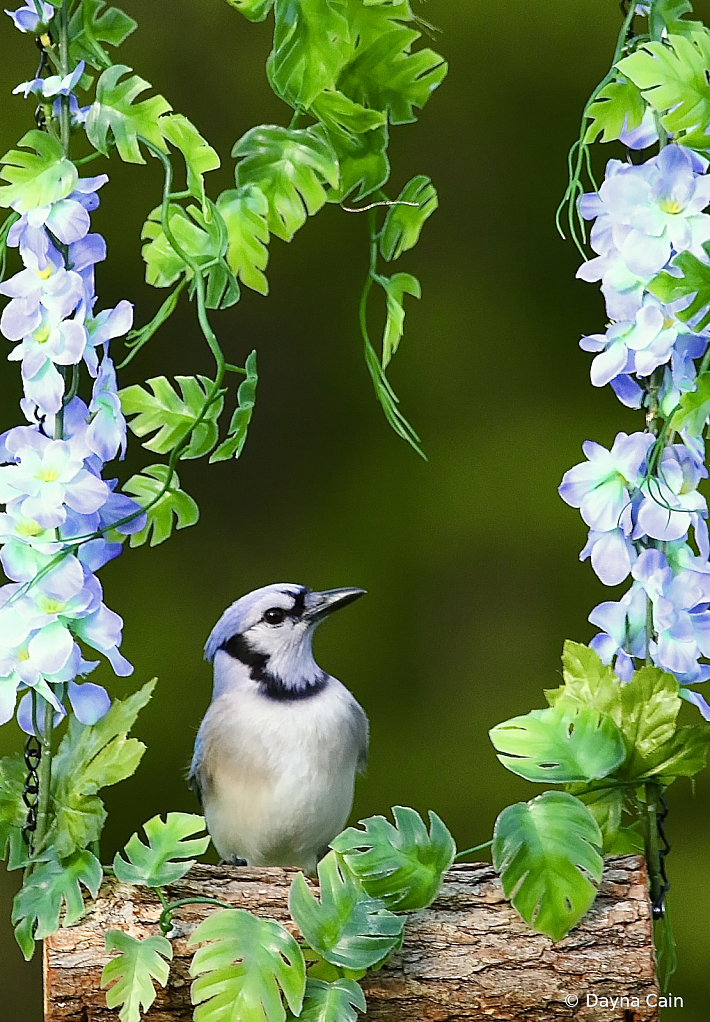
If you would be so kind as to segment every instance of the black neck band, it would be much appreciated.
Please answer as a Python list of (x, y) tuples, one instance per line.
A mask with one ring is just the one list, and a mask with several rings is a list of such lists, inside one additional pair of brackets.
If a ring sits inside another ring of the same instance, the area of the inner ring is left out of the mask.
[(268, 655), (253, 650), (240, 633), (225, 641), (220, 648), (233, 658), (248, 666), (251, 679), (259, 683), (262, 693), (269, 698), (279, 701), (296, 701), (311, 697), (324, 689), (327, 683), (327, 675), (320, 671), (314, 680), (310, 680), (297, 687), (285, 685), (282, 680), (268, 671), (267, 667), (269, 660)]

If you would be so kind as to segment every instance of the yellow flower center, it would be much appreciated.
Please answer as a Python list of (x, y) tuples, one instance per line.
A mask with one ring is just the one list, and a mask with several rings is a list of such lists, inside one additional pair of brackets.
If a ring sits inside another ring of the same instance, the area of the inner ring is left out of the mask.
[(39, 344), (45, 344), (48, 339), (50, 332), (49, 328), (45, 326), (40, 328), (34, 332), (33, 336), (35, 341)]
[(17, 659), (22, 662), (29, 660), (29, 654), (28, 649), (23, 649), (17, 652)]
[(675, 200), (669, 198), (661, 201), (661, 207), (664, 212), (671, 214), (677, 214), (681, 212), (683, 208), (683, 206)]
[(47, 280), (52, 274), (52, 267), (48, 266), (43, 270), (39, 270), (35, 271), (38, 277), (42, 280)]
[(17, 526), (17, 532), (18, 536), (26, 538), (31, 538), (39, 536), (43, 532), (43, 528), (35, 522), (31, 520), (26, 520)]
[(54, 469), (42, 469), (38, 474), (37, 478), (45, 482), (52, 482), (56, 481), (59, 477), (59, 473)]
[(37, 602), (43, 612), (47, 614), (59, 614), (64, 608), (65, 604), (62, 602), (47, 596), (42, 596)]

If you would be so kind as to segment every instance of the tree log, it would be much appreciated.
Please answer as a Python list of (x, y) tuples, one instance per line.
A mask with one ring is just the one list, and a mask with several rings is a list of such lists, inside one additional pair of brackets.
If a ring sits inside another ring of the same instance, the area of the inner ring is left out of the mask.
[[(404, 945), (381, 970), (363, 979), (370, 1022), (510, 1022), (553, 1022), (558, 1019), (653, 1022), (659, 1018), (651, 916), (645, 863), (641, 857), (627, 856), (607, 860), (599, 897), (583, 922), (558, 943), (531, 931), (504, 899), (499, 882), (489, 864), (456, 864), (446, 875), (439, 896), (429, 909), (411, 914), (406, 921)], [(157, 933), (161, 905), (151, 890), (122, 884), (109, 877), (79, 924), (62, 929), (44, 943), (45, 1022), (116, 1022), (117, 1015), (106, 1008), (104, 992), (100, 990), (101, 969), (109, 957), (104, 950), (104, 931), (118, 927), (139, 938)], [(284, 923), (298, 936), (287, 910), (287, 894), (294, 870), (198, 866), (169, 889), (170, 898), (214, 897)], [(186, 938), (213, 907), (193, 904), (176, 911), (170, 981), (146, 1016), (149, 1022), (187, 1022), (191, 1020), (189, 962)]]

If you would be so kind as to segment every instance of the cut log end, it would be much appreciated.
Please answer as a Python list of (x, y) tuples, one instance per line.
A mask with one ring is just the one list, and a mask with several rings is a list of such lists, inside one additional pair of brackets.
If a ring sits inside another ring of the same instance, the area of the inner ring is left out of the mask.
[[(380, 970), (363, 979), (370, 1022), (552, 1022), (561, 1018), (582, 1022), (655, 1022), (659, 1018), (651, 912), (644, 858), (627, 856), (607, 860), (598, 899), (587, 917), (559, 943), (531, 931), (508, 904), (490, 864), (456, 864), (445, 876), (440, 894), (430, 908), (407, 917), (403, 948)], [(138, 938), (157, 934), (161, 905), (151, 890), (122, 884), (109, 877), (83, 919), (44, 941), (45, 1022), (117, 1022), (117, 1013), (108, 1010), (100, 983), (101, 969), (109, 957), (103, 948), (106, 929), (121, 929)], [(295, 870), (197, 866), (169, 889), (170, 898), (212, 897), (281, 922), (298, 936), (287, 910), (287, 894)], [(190, 904), (176, 911), (173, 934), (174, 959), (167, 988), (160, 991), (147, 1016), (148, 1022), (191, 1022), (188, 936), (214, 907)]]

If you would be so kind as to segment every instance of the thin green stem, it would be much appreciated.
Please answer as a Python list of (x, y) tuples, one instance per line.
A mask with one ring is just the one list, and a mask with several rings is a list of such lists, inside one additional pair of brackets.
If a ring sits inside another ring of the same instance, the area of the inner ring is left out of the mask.
[(654, 636), (653, 605), (651, 598), (646, 594), (646, 601), (645, 639), (646, 655), (645, 661), (647, 666), (653, 666), (653, 662), (650, 650), (650, 646)]
[(130, 349), (129, 353), (117, 367), (118, 371), (127, 366), (138, 353), (151, 339), (157, 331), (167, 320), (172, 314), (177, 306), (180, 295), (187, 284), (187, 279), (184, 275), (169, 296), (164, 301), (151, 321), (143, 327), (137, 330), (133, 330), (127, 335), (126, 344)]
[(93, 161), (97, 159), (105, 156), (105, 154), (97, 151), (88, 155), (73, 161), (76, 166), (80, 166)]
[[(63, 0), (58, 16), (59, 36), (59, 49), (60, 75), (67, 76), (71, 70), (69, 63), (69, 0)], [(69, 151), (71, 131), (70, 110), (70, 99), (68, 95), (62, 95), (60, 105), (60, 137), (65, 156), (69, 157)]]
[(458, 852), (455, 857), (455, 861), (463, 857), (485, 849), (491, 847), (493, 843), (493, 839), (468, 849)]
[(643, 820), (645, 851), (649, 874), (651, 901), (654, 906), (658, 906), (660, 902), (663, 883), (661, 872), (660, 848), (658, 836), (657, 815), (660, 796), (660, 788), (657, 782), (647, 782), (645, 786), (645, 793), (646, 799)]
[(174, 236), (169, 221), (169, 208), (172, 178), (172, 166), (168, 157), (161, 149), (140, 135), (140, 140), (162, 162), (165, 175), (161, 211), (161, 226), (170, 245), (192, 272), (197, 302), (198, 321), (216, 363), (216, 377), (203, 413), (202, 418), (216, 398), (224, 375), (225, 359), (207, 316), (205, 289), (203, 273), (203, 267), (185, 251)]
[(561, 237), (566, 237), (560, 223), (562, 212), (567, 206), (567, 218), (570, 235), (582, 256), (587, 258), (577, 232), (578, 226), (583, 241), (586, 240), (586, 231), (583, 219), (577, 207), (577, 199), (583, 193), (582, 174), (585, 166), (589, 167), (588, 146), (585, 140), (589, 110), (601, 91), (614, 77), (617, 63), (626, 47), (637, 4), (636, 0), (632, 0), (619, 33), (610, 69), (592, 92), (584, 108), (581, 121), (579, 137), (572, 145), (568, 157), (569, 182), (556, 213), (556, 225)]
[(76, 396), (78, 392), (80, 377), (79, 366), (75, 364), (72, 367), (72, 381), (69, 389), (65, 394), (63, 400), (63, 407), (66, 407)]
[(163, 906), (163, 910), (159, 918), (159, 925), (163, 935), (167, 935), (170, 931), (173, 925), (172, 918), (174, 911), (186, 905), (193, 904), (207, 904), (229, 909), (235, 908), (234, 905), (214, 898), (196, 897), (190, 897), (176, 900), (169, 903), (161, 888), (157, 887), (156, 892)]
[(372, 347), (367, 324), (367, 305), (370, 292), (375, 278), (377, 259), (377, 245), (375, 211), (371, 208), (368, 212), (369, 244), (369, 263), (367, 276), (362, 289), (359, 307), (359, 323), (363, 339), (366, 346)]
[(668, 142), (668, 134), (663, 126), (661, 116), (658, 111), (654, 111), (653, 116), (659, 140), (659, 153), (664, 149)]
[(44, 839), (48, 829), (51, 782), (52, 748), (52, 743), (54, 708), (49, 702), (45, 700), (44, 709), (44, 730), (38, 734), (42, 749), (38, 772), (39, 790), (36, 828), (34, 835), (34, 852), (41, 850)]

